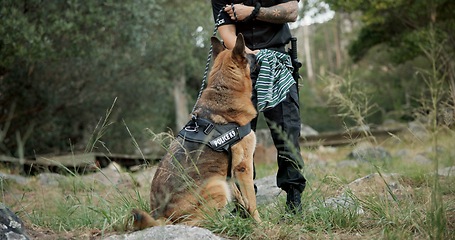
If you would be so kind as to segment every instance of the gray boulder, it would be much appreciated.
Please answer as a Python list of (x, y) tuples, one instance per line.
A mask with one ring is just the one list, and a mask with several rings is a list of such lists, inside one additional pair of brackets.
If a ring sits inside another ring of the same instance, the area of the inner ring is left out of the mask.
[(219, 240), (224, 239), (215, 235), (207, 229), (197, 227), (193, 227), (184, 225), (169, 225), (165, 226), (160, 226), (154, 227), (124, 235), (116, 235), (107, 237), (105, 240), (140, 240), (144, 239), (153, 240)]
[(373, 162), (383, 162), (391, 159), (391, 154), (381, 146), (375, 146), (369, 143), (361, 143), (356, 146), (348, 156), (348, 158), (360, 161)]
[(256, 193), (257, 204), (267, 204), (276, 201), (277, 197), (278, 196), (282, 193), (281, 189), (277, 187), (276, 181), (276, 177), (277, 176), (273, 175), (271, 176), (265, 177), (254, 181), (257, 187), (257, 195)]
[(451, 177), (455, 176), (455, 166), (453, 166), (444, 168), (438, 170), (438, 175), (440, 176), (447, 177)]
[(412, 160), (413, 160), (413, 162), (423, 165), (431, 165), (432, 163), (431, 159), (430, 159), (427, 157), (421, 154), (418, 154), (414, 156)]
[(352, 194), (354, 196), (361, 199), (365, 197), (374, 196), (382, 197), (386, 197), (390, 200), (395, 198), (400, 199), (406, 198), (410, 196), (414, 193), (413, 189), (409, 186), (402, 184), (402, 175), (394, 173), (382, 174), (374, 173), (357, 179), (353, 181), (343, 188), (341, 196), (348, 196)]
[(27, 178), (22, 176), (9, 174), (0, 172), (0, 181), (11, 181), (20, 185), (26, 185), (31, 181)]
[(47, 186), (56, 187), (60, 185), (60, 183), (67, 180), (67, 178), (66, 176), (55, 173), (42, 173), (37, 176), (39, 184), (43, 186)]
[(353, 168), (357, 168), (359, 166), (359, 162), (355, 160), (344, 160), (339, 162), (335, 165), (339, 168), (349, 167)]
[(5, 240), (28, 240), (29, 238), (25, 232), (24, 226), (22, 221), (8, 208), (2, 203), (0, 203), (0, 239)]
[(361, 205), (352, 199), (351, 197), (345, 196), (346, 194), (340, 196), (332, 198), (329, 198), (325, 200), (324, 205), (325, 207), (330, 208), (336, 210), (350, 211), (357, 214), (364, 214), (364, 211)]
[(132, 186), (135, 184), (132, 178), (130, 173), (124, 171), (120, 165), (114, 162), (112, 162), (106, 167), (94, 173), (83, 176), (83, 181), (88, 184), (98, 184), (108, 186), (114, 185), (118, 186), (119, 185)]
[(425, 124), (419, 121), (413, 121), (408, 124), (408, 129), (409, 131), (412, 135), (413, 136), (423, 141), (429, 139), (430, 135), (430, 132), (426, 129)]
[(302, 137), (311, 136), (315, 136), (319, 134), (320, 133), (316, 131), (316, 130), (309, 126), (304, 124), (301, 124), (301, 130), (300, 132)]

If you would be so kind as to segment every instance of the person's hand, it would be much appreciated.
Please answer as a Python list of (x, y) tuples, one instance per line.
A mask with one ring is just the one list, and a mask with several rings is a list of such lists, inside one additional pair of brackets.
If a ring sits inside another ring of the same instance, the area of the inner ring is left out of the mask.
[(241, 21), (245, 20), (248, 16), (250, 16), (252, 12), (254, 9), (254, 7), (250, 6), (246, 6), (242, 4), (234, 4), (232, 8), (232, 5), (226, 5), (224, 9), (225, 12), (229, 14), (230, 18), (235, 21)]

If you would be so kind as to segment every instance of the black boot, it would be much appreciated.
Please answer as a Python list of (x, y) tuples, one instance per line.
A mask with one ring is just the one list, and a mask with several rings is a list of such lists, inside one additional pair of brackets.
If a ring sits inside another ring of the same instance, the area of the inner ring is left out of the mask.
[(287, 193), (286, 206), (286, 210), (288, 213), (295, 214), (300, 213), (302, 212), (301, 199), (301, 192), (296, 188), (292, 186), (290, 186), (290, 188), (286, 191)]

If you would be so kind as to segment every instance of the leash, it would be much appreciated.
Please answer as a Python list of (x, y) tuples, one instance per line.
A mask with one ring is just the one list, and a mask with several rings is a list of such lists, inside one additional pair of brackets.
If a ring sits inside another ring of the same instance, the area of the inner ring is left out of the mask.
[[(207, 76), (209, 69), (211, 59), (213, 48), (213, 47), (214, 46), (210, 45), (209, 53), (208, 54), (202, 81), (200, 90), (199, 91), (195, 104), (191, 112), (193, 113), (194, 112), (198, 102), (205, 87), (205, 83), (207, 78)], [(223, 7), (219, 12), (216, 19), (214, 29), (212, 36), (215, 36), (217, 32), (218, 28), (218, 21), (219, 21), (221, 17), (221, 12), (223, 11)], [(195, 117), (194, 114), (193, 117)]]

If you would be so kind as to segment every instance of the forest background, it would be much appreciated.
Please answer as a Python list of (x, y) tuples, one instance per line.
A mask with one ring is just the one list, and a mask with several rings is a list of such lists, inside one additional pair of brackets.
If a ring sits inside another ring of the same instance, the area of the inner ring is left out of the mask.
[[(200, 89), (213, 29), (213, 19), (210, 1), (146, 0), (124, 1), (101, 0), (97, 1), (59, 0), (1, 0), (0, 8), (0, 155), (27, 158), (40, 154), (51, 154), (87, 151), (95, 134), (102, 137), (96, 143), (94, 151), (110, 151), (116, 153), (133, 153), (136, 149), (133, 139), (144, 149), (149, 143), (150, 137), (145, 129), (155, 132), (178, 130), (185, 124)], [(342, 129), (362, 124), (382, 124), (385, 120), (412, 121), (436, 110), (441, 122), (448, 125), (453, 124), (455, 87), (455, 2), (450, 0), (375, 0), (325, 1), (301, 1), (300, 21), (293, 25), (293, 33), (298, 39), (299, 58), (302, 63), (300, 87), (301, 115), (303, 123), (321, 132)], [(342, 94), (355, 104), (361, 114), (362, 121), (343, 114), (343, 109), (350, 106), (337, 103), (337, 94)], [(435, 94), (431, 91), (439, 91), (436, 109), (428, 107), (428, 99)], [(321, 16), (330, 16), (325, 22), (308, 24), (305, 19), (316, 19)]]

